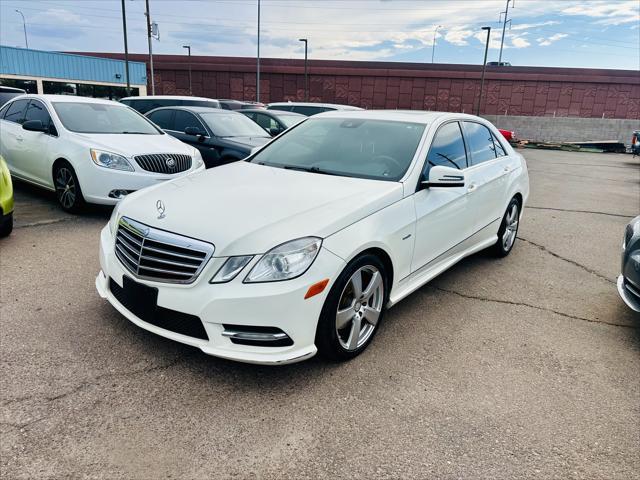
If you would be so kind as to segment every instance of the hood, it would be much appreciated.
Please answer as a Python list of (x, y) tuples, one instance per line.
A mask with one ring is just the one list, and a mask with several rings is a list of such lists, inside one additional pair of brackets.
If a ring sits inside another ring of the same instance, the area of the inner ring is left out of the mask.
[(223, 137), (224, 141), (232, 146), (247, 147), (252, 148), (264, 145), (271, 140), (271, 137)]
[(129, 157), (144, 154), (169, 153), (192, 155), (193, 149), (186, 144), (178, 140), (167, 134), (159, 135), (123, 134), (76, 134), (85, 140), (86, 145), (90, 148), (94, 148), (107, 151)]
[[(215, 244), (215, 257), (263, 253), (284, 242), (306, 236), (326, 237), (367, 216), (401, 199), (403, 194), (402, 183), (325, 175), (282, 169), (240, 161), (195, 174), (189, 175), (134, 193), (120, 203), (119, 214), (157, 228), (209, 242)], [(165, 206), (165, 217), (159, 220), (156, 204), (161, 199)]]

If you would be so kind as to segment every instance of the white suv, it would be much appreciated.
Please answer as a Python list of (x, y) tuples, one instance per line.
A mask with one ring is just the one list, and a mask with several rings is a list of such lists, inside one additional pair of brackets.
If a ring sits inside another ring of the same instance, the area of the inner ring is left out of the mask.
[(204, 164), (198, 150), (166, 134), (143, 116), (127, 106), (112, 101), (72, 96), (44, 95), (24, 95), (9, 102), (0, 109), (0, 154), (5, 158), (12, 176), (56, 192), (59, 203), (66, 211), (77, 212), (86, 202), (100, 204), (114, 204), (129, 193), (191, 172), (204, 170)]

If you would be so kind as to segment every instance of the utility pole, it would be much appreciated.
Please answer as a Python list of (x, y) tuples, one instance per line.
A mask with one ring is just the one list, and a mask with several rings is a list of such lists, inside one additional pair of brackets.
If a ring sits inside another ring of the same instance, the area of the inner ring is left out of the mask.
[(154, 70), (153, 64), (152, 41), (152, 34), (150, 13), (149, 0), (146, 0), (146, 15), (147, 25), (148, 43), (149, 57), (150, 67), (151, 87), (151, 91), (152, 95), (155, 95), (155, 91)]
[(256, 101), (260, 103), (260, 23), (261, 5), (261, 1), (259, 0), (257, 2), (258, 11), (257, 20), (257, 77), (256, 82), (257, 80), (256, 93)]
[(436, 42), (436, 37), (438, 29), (442, 28), (442, 25), (438, 25), (435, 29), (433, 38), (432, 51), (432, 57), (431, 62), (433, 65), (434, 61), (434, 58)]
[(27, 49), (29, 48), (28, 45), (27, 32), (26, 25), (26, 21), (24, 15), (20, 10), (16, 9), (15, 12), (19, 13), (22, 17), (23, 21), (23, 25), (25, 41), (25, 45)]
[(191, 46), (189, 45), (184, 45), (183, 48), (187, 49), (188, 53), (189, 60), (188, 64), (189, 70), (189, 94), (193, 96), (192, 89), (192, 76), (191, 55)]
[[(512, 0), (506, 0), (506, 7), (504, 12), (501, 12), (500, 17), (504, 14), (504, 18), (502, 32), (502, 37), (501, 41), (498, 65), (500, 65), (502, 61), (502, 56), (504, 40), (505, 38), (506, 24), (509, 23), (511, 28), (511, 21), (508, 17), (509, 5)], [(513, 0), (513, 8), (515, 8), (515, 0)]]
[(121, 0), (121, 4), (123, 27), (124, 40), (125, 58), (125, 68), (126, 86), (126, 90), (127, 96), (130, 96), (130, 78), (129, 71), (128, 48), (127, 32), (126, 21), (126, 15), (125, 0)]
[(304, 44), (305, 48), (304, 71), (305, 94), (305, 101), (309, 101), (309, 95), (308, 72), (308, 65), (307, 67), (308, 59), (308, 41), (306, 38), (302, 38), (298, 40), (305, 43)]
[(485, 75), (487, 59), (488, 50), (490, 41), (491, 27), (482, 27), (482, 30), (487, 30), (487, 37), (484, 56), (483, 66), (481, 78), (481, 84), (479, 97), (475, 114), (479, 116), (482, 98), (483, 94), (483, 90)]

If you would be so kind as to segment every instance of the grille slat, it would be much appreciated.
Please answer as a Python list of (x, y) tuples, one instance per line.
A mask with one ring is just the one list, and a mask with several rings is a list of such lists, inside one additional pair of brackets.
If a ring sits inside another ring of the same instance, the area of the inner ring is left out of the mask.
[[(139, 166), (144, 170), (156, 173), (167, 174), (173, 174), (183, 172), (189, 170), (192, 164), (192, 157), (184, 154), (166, 154), (151, 154), (134, 156), (134, 159)], [(173, 168), (169, 167), (168, 160), (173, 158), (174, 164)]]
[(214, 253), (214, 246), (208, 243), (175, 234), (152, 228), (123, 216), (119, 221), (115, 242), (115, 254), (125, 268), (139, 278), (144, 278), (160, 282), (189, 283), (193, 282)]

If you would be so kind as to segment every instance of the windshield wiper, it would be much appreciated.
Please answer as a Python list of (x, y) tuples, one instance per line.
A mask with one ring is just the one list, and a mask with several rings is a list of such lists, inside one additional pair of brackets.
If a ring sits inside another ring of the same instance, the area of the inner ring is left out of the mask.
[(289, 165), (285, 165), (280, 168), (301, 171), (320, 174), (340, 176), (340, 174), (324, 170), (316, 166), (306, 167)]
[(151, 134), (146, 132), (128, 131), (123, 131), (119, 133), (122, 134), (137, 134), (144, 135), (148, 135)]

